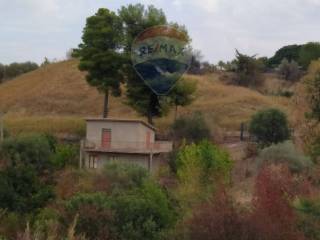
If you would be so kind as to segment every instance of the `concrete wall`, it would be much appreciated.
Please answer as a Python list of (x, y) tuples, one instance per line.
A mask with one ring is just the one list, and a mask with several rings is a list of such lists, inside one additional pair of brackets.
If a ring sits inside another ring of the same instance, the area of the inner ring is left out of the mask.
[(146, 147), (146, 138), (147, 132), (150, 132), (150, 142), (154, 144), (155, 138), (155, 132), (141, 123), (135, 122), (126, 122), (88, 121), (87, 124), (87, 132), (86, 138), (89, 142), (93, 143), (97, 148), (101, 146), (102, 130), (105, 129), (111, 129), (111, 148), (115, 148), (122, 149), (127, 148), (142, 149)]
[[(157, 170), (159, 167), (161, 163), (162, 159), (159, 155), (153, 155), (152, 162), (150, 160), (150, 155), (142, 154), (135, 154), (115, 153), (85, 153), (85, 160), (84, 164), (86, 168), (89, 168), (89, 158), (90, 154), (94, 154), (97, 158), (97, 169), (101, 169), (108, 163), (120, 163), (135, 164), (153, 172)], [(151, 169), (149, 169), (150, 167), (151, 165)]]

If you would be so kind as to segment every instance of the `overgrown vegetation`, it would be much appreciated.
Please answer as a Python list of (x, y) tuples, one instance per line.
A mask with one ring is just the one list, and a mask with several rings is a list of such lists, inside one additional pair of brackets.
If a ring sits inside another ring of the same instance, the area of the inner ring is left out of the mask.
[[(100, 171), (95, 172), (77, 168), (78, 146), (61, 142), (47, 133), (65, 133), (67, 129), (77, 136), (84, 136), (84, 122), (72, 117), (62, 121), (49, 117), (34, 120), (33, 125), (25, 119), (5, 120), (10, 134), (0, 146), (0, 239), (39, 240), (89, 240), (98, 239), (121, 240), (206, 239), (227, 240), (231, 239), (256, 240), (289, 240), (320, 239), (318, 187), (309, 174), (318, 175), (316, 171), (320, 154), (320, 141), (317, 136), (307, 143), (309, 158), (290, 141), (289, 123), (285, 113), (273, 108), (259, 111), (251, 118), (250, 131), (262, 148), (256, 158), (256, 143), (251, 143), (247, 146), (253, 146), (249, 160), (236, 155), (243, 144), (238, 142), (223, 143), (223, 147), (213, 144), (210, 129), (220, 120), (219, 124), (228, 127), (220, 131), (238, 130), (239, 123), (247, 119), (253, 112), (262, 107), (280, 105), (266, 96), (244, 87), (257, 88), (263, 83), (263, 72), (278, 69), (281, 76), (290, 83), (298, 80), (301, 72), (299, 65), (306, 69), (311, 61), (319, 57), (319, 43), (283, 47), (272, 58), (249, 56), (236, 51), (236, 59), (227, 63), (219, 62), (220, 71), (232, 71), (234, 83), (245, 87), (225, 86), (215, 78), (190, 76), (177, 83), (168, 97), (158, 97), (146, 86), (132, 69), (129, 56), (132, 41), (138, 33), (151, 26), (162, 24), (171, 24), (187, 33), (184, 26), (168, 22), (163, 11), (152, 6), (146, 7), (141, 4), (123, 6), (117, 13), (101, 8), (95, 15), (88, 18), (83, 37), (83, 42), (74, 53), (80, 58), (80, 69), (87, 72), (87, 82), (105, 94), (104, 117), (107, 117), (108, 95), (119, 96), (122, 90), (126, 91), (126, 99), (110, 99), (119, 116), (129, 112), (130, 108), (122, 108), (122, 101), (153, 122), (153, 118), (169, 114), (171, 106), (176, 106), (175, 121), (171, 130), (177, 144), (168, 166), (162, 166), (156, 174), (152, 175), (145, 169), (132, 164), (108, 164)], [(308, 119), (317, 125), (320, 119), (319, 72), (306, 80), (309, 109)], [(216, 69), (211, 63), (201, 63), (201, 56), (194, 56), (190, 72), (194, 74), (213, 73)], [(245, 176), (245, 181), (238, 183), (239, 165), (250, 164), (250, 159), (259, 166), (252, 176)], [(93, 95), (92, 100), (79, 108), (84, 114), (95, 105), (98, 95)], [(190, 109), (182, 108), (194, 101), (197, 86), (192, 79), (196, 79), (201, 90), (199, 98)], [(237, 194), (243, 183), (246, 192), (253, 193), (248, 200)], [(291, 97), (293, 92), (281, 88), (276, 95)], [(79, 85), (72, 83), (71, 97)], [(85, 91), (81, 89), (79, 97), (72, 100), (77, 103)], [(20, 134), (21, 130), (25, 132), (42, 132), (42, 134)], [(177, 117), (177, 107), (181, 106), (181, 116)], [(70, 106), (69, 112), (76, 113), (74, 106)], [(300, 137), (300, 130), (291, 137)], [(277, 98), (286, 101), (284, 106), (289, 105), (287, 99)], [(216, 97), (215, 102), (210, 98), (212, 94)], [(232, 158), (224, 148), (233, 153)], [(51, 63), (46, 59), (43, 65)], [(202, 110), (203, 115), (194, 110)], [(57, 120), (59, 127), (53, 126)], [(77, 59), (72, 64), (78, 65)], [(53, 109), (50, 104), (48, 112)], [(316, 194), (310, 197), (309, 192)], [(27, 100), (32, 98), (26, 94)]]
[(278, 165), (287, 165), (292, 173), (299, 173), (303, 171), (307, 170), (311, 168), (313, 164), (311, 159), (307, 157), (301, 152), (299, 152), (291, 141), (287, 141), (285, 142), (276, 144), (266, 148), (261, 151), (258, 156), (258, 166), (261, 168), (267, 165), (273, 164)]
[(191, 116), (182, 116), (175, 120), (175, 121), (172, 126), (172, 135), (175, 141), (178, 145), (184, 140), (188, 143), (193, 143), (191, 142), (197, 143), (204, 139), (210, 139), (211, 137), (210, 130), (204, 118), (202, 113), (198, 112), (194, 112)]

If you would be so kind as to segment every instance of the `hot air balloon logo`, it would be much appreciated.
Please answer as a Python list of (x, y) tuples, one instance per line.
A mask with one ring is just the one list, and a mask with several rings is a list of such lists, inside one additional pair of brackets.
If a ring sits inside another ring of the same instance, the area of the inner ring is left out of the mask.
[(191, 62), (192, 56), (189, 45), (188, 37), (182, 32), (171, 26), (156, 26), (147, 29), (137, 36), (132, 45), (132, 50), (131, 54), (133, 65), (136, 71), (145, 83), (147, 85), (158, 95), (167, 95), (176, 83), (189, 68)]

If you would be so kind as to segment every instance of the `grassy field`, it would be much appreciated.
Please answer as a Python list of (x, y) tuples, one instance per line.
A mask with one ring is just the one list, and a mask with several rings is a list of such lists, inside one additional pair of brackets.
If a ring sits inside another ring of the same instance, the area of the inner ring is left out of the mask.
[[(96, 89), (91, 87), (86, 83), (85, 74), (78, 71), (77, 68), (78, 61), (72, 60), (52, 64), (21, 76), (16, 79), (0, 85), (0, 110), (8, 113), (5, 119), (5, 123), (10, 132), (17, 133), (24, 131), (37, 131), (55, 133), (76, 133), (83, 132), (84, 124), (83, 118), (90, 116), (99, 116), (102, 111), (103, 97)], [(219, 80), (219, 74), (204, 76), (187, 76), (198, 82), (197, 99), (193, 104), (187, 107), (179, 109), (179, 114), (189, 114), (195, 111), (199, 111), (203, 113), (212, 129), (218, 128), (225, 130), (238, 130), (241, 122), (248, 121), (251, 115), (258, 110), (268, 107), (277, 107), (289, 112), (290, 101), (288, 99), (281, 97), (263, 95), (256, 91), (241, 87), (226, 85)], [(119, 98), (110, 98), (110, 117), (133, 118), (142, 118), (137, 113), (125, 104), (126, 99), (124, 94)], [(174, 117), (173, 111), (166, 117), (156, 120), (156, 126), (161, 130), (167, 129), (173, 121)]]

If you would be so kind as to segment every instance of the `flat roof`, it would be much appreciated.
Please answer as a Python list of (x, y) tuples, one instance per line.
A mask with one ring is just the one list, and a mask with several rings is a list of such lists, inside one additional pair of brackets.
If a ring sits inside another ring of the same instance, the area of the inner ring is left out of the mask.
[(85, 120), (88, 122), (121, 122), (134, 123), (138, 123), (143, 125), (155, 131), (156, 131), (156, 128), (150, 124), (142, 120), (138, 119), (125, 119), (107, 118), (86, 118)]

